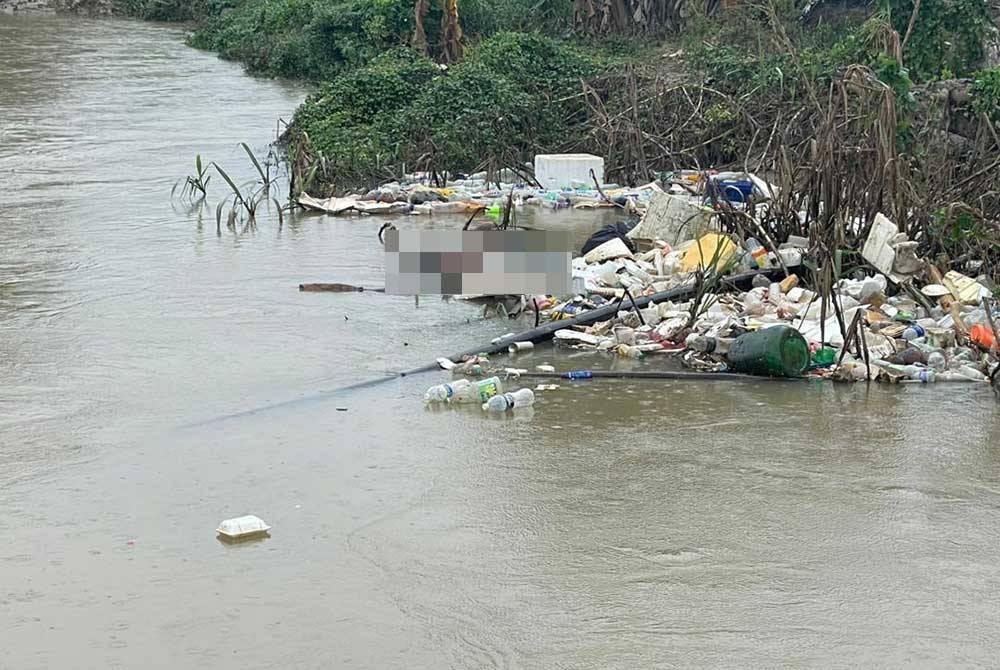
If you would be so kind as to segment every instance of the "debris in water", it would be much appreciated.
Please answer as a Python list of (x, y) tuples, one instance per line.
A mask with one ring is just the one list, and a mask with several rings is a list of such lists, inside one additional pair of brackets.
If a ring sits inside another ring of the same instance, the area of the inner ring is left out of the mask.
[(223, 540), (236, 541), (267, 537), (271, 526), (257, 516), (250, 515), (223, 520), (217, 529), (218, 537)]

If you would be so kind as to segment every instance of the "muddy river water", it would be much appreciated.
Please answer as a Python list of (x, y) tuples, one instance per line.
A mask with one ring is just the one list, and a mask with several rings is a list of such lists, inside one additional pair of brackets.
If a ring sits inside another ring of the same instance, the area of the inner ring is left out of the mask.
[[(217, 234), (213, 212), (170, 202), (170, 189), (199, 153), (249, 178), (239, 141), (263, 151), (307, 91), (296, 85), (248, 78), (238, 66), (186, 47), (178, 28), (116, 21), (0, 16), (0, 668), (431, 668), (995, 667), (1000, 651), (1000, 424), (992, 394), (969, 386), (878, 388), (759, 383), (567, 383), (513, 418), (491, 419), (478, 410), (427, 411), (419, 396), (441, 373), (406, 378), (344, 394), (331, 391), (347, 384), (418, 365), (510, 329), (465, 304), (370, 294), (300, 294), (301, 281), (382, 282), (376, 221), (300, 216), (283, 224), (265, 216), (255, 232)], [(274, 526), (271, 539), (236, 547), (218, 542), (213, 529), (221, 518), (256, 513)], [(540, 222), (586, 234), (598, 224), (592, 215), (557, 213)], [(539, 348), (523, 361), (585, 366), (589, 361)]]

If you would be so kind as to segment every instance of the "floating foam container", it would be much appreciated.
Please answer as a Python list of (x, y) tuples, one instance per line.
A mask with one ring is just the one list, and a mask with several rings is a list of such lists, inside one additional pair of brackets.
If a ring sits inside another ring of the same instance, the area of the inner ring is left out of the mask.
[(593, 170), (599, 185), (604, 183), (604, 159), (590, 154), (544, 154), (535, 156), (534, 163), (535, 178), (543, 188), (555, 190), (570, 188), (593, 188), (593, 181), (589, 170)]
[(258, 517), (253, 515), (244, 516), (225, 520), (220, 523), (216, 533), (223, 539), (231, 541), (235, 541), (267, 536), (271, 527), (264, 521)]

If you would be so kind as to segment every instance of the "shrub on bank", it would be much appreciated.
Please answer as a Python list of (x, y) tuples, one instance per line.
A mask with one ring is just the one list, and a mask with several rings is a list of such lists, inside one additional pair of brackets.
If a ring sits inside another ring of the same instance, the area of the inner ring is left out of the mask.
[[(124, 3), (145, 4), (163, 3), (191, 7), (205, 6), (202, 15), (209, 17), (192, 37), (191, 44), (196, 47), (219, 52), (223, 57), (244, 62), (251, 72), (272, 76), (292, 77), (318, 81), (330, 79), (345, 68), (365, 65), (373, 58), (391, 48), (410, 44), (414, 26), (414, 0), (117, 0)], [(473, 40), (507, 30), (541, 30), (552, 35), (569, 31), (572, 14), (571, 0), (464, 0), (459, 4), (464, 33)], [(431, 1), (424, 23), (429, 45), (434, 49), (438, 41), (441, 21), (441, 3)], [(127, 13), (142, 15), (144, 11), (136, 10)]]
[(242, 61), (251, 72), (273, 76), (319, 80), (330, 79), (346, 67), (363, 65), (388, 49), (406, 42), (413, 25), (413, 6), (409, 0), (341, 0), (332, 2), (313, 0), (245, 0), (212, 16), (195, 32), (190, 41), (192, 46), (218, 52), (222, 57)]
[(581, 121), (580, 80), (598, 72), (599, 62), (578, 48), (537, 34), (500, 33), (477, 44), (462, 62), (444, 71), (429, 60), (406, 49), (393, 50), (367, 66), (342, 73), (311, 96), (297, 112), (288, 137), (293, 154), (308, 137), (309, 149), (328, 166), (327, 180), (337, 187), (345, 188), (397, 175), (404, 165), (409, 169), (468, 171), (483, 166), (498, 167), (529, 159), (538, 150), (560, 146), (579, 134), (573, 126)]

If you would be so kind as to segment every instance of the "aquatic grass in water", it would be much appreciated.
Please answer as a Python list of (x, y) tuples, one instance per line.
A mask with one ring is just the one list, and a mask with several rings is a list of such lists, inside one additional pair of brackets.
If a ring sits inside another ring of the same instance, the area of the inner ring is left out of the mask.
[(276, 199), (269, 197), (268, 192), (269, 183), (260, 184), (255, 190), (253, 182), (248, 182), (241, 187), (216, 163), (212, 163), (216, 170), (230, 188), (231, 193), (218, 203), (216, 210), (217, 229), (221, 227), (222, 213), (228, 205), (229, 209), (227, 216), (227, 228), (235, 230), (237, 220), (245, 223), (244, 231), (255, 229), (257, 214), (262, 203), (273, 202), (279, 217), (279, 226), (283, 225), (283, 209)]
[(276, 179), (276, 174), (272, 174), (280, 160), (273, 147), (262, 164), (247, 143), (240, 143), (258, 176), (260, 181), (249, 181), (241, 186), (217, 163), (213, 162), (204, 165), (200, 154), (196, 156), (195, 165), (196, 170), (194, 175), (189, 175), (177, 181), (171, 192), (171, 199), (179, 193), (181, 197), (202, 206), (208, 194), (208, 187), (212, 176), (209, 172), (213, 167), (229, 187), (229, 192), (216, 207), (217, 229), (221, 229), (221, 220), (228, 206), (227, 227), (235, 231), (237, 221), (245, 222), (244, 231), (255, 229), (257, 216), (261, 203), (274, 204), (279, 218), (279, 226), (283, 225), (284, 210), (276, 199), (270, 197), (270, 190)]
[(177, 181), (171, 191), (171, 198), (173, 198), (180, 187), (181, 197), (185, 197), (191, 201), (204, 199), (207, 194), (207, 189), (211, 176), (208, 172), (208, 168), (203, 166), (202, 160), (200, 154), (198, 154), (195, 161), (196, 171), (194, 175), (189, 175), (182, 179)]

